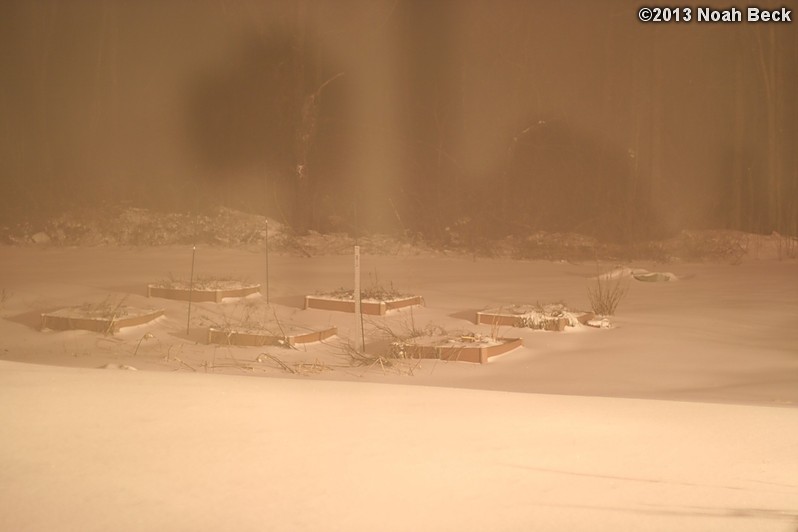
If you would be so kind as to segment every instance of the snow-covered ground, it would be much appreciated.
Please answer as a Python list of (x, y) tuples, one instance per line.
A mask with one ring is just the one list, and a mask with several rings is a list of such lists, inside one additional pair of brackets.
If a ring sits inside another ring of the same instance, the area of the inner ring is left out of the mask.
[[(353, 285), (351, 256), (270, 256), (270, 308), (262, 296), (193, 305), (190, 333), (186, 335), (187, 303), (146, 297), (146, 285), (170, 276), (187, 277), (191, 264), (191, 246), (131, 248), (111, 247), (0, 247), (0, 421), (7, 434), (0, 442), (0, 530), (717, 530), (797, 530), (798, 515), (798, 262), (749, 257), (738, 263), (634, 263), (621, 266), (674, 274), (669, 283), (631, 280), (611, 329), (568, 328), (562, 333), (504, 327), (498, 335), (524, 338), (525, 346), (483, 365), (429, 360), (401, 368), (350, 367), (344, 345), (360, 338), (353, 315), (303, 309), (304, 295)], [(422, 329), (492, 333), (490, 325), (474, 325), (475, 311), (513, 305), (566, 301), (569, 308), (588, 310), (587, 286), (595, 282), (597, 264), (468, 258), (425, 253), (362, 257), (364, 285), (372, 279), (425, 298), (426, 307), (366, 320), (367, 341), (377, 340), (386, 327), (398, 332)], [(206, 345), (207, 328), (243, 314), (305, 327), (338, 326), (339, 338), (297, 350)], [(82, 331), (39, 331), (40, 313), (59, 308), (108, 301), (167, 310), (164, 318), (111, 335)], [(266, 285), (263, 249), (198, 248), (197, 275), (237, 277)], [(289, 373), (264, 352), (301, 371)], [(131, 366), (141, 371), (98, 370), (107, 367)]]
[(798, 412), (793, 408), (727, 405), (596, 397), (574, 397), (365, 383), (254, 379), (226, 376), (61, 368), (0, 362), (0, 412), (5, 434), (0, 443), (3, 481), (0, 485), (0, 528), (4, 530), (142, 530), (474, 530), (597, 530), (794, 531), (798, 523)]

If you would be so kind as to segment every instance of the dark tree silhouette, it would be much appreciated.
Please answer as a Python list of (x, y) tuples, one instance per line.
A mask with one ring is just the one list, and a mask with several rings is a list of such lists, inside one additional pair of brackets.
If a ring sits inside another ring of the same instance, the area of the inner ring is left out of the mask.
[[(277, 32), (251, 35), (238, 55), (217, 69), (204, 74), (192, 88), (188, 109), (189, 137), (197, 159), (202, 165), (206, 191), (212, 193), (211, 202), (233, 198), (251, 201), (252, 183), (260, 184), (261, 206), (266, 211), (277, 210), (299, 233), (319, 226), (320, 214), (314, 209), (316, 196), (336, 182), (345, 141), (339, 129), (346, 113), (343, 91), (334, 83), (343, 73), (333, 73), (325, 66), (321, 51), (307, 34), (303, 24), (298, 23), (298, 30), (292, 34)], [(324, 171), (325, 182), (321, 182), (321, 167)], [(300, 21), (305, 14), (301, 10), (297, 16)]]

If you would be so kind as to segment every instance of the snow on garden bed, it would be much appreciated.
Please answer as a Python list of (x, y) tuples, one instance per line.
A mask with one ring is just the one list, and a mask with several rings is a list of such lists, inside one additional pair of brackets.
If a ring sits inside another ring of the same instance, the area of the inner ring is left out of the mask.
[(277, 330), (254, 327), (222, 328), (210, 327), (208, 333), (208, 343), (243, 346), (264, 346), (271, 345), (276, 346), (291, 347), (301, 344), (320, 342), (337, 335), (337, 328), (333, 327), (322, 329), (317, 329), (290, 327), (283, 330)]
[(421, 358), (480, 363), (487, 363), (490, 358), (503, 354), (523, 346), (523, 341), (518, 338), (492, 338), (474, 334), (472, 335), (448, 336), (426, 336), (393, 343), (392, 348), (395, 358)]
[(598, 279), (605, 280), (611, 280), (625, 278), (633, 278), (636, 280), (646, 282), (664, 282), (677, 281), (678, 277), (670, 272), (651, 272), (645, 269), (637, 268), (621, 267), (600, 275), (599, 274)]
[(41, 314), (41, 329), (68, 330), (78, 329), (106, 333), (116, 332), (121, 328), (144, 324), (152, 321), (164, 314), (164, 309), (144, 309), (127, 306), (121, 306), (110, 307), (103, 305), (87, 305), (65, 308), (55, 311)]
[[(366, 288), (361, 293), (361, 313), (368, 315), (385, 315), (388, 311), (423, 305), (423, 298), (419, 296), (402, 294), (392, 288), (388, 289), (377, 287)], [(305, 296), (305, 309), (315, 309), (354, 313), (355, 309), (354, 290), (340, 289), (332, 292)]]
[(506, 326), (551, 331), (562, 331), (567, 327), (574, 327), (587, 324), (596, 316), (592, 312), (570, 311), (562, 304), (535, 305), (514, 305), (477, 312), (476, 323), (494, 326)]
[(192, 282), (184, 280), (168, 280), (148, 285), (147, 290), (148, 297), (157, 297), (181, 301), (206, 302), (221, 302), (224, 298), (245, 297), (260, 292), (260, 284), (232, 279), (218, 278), (200, 278)]

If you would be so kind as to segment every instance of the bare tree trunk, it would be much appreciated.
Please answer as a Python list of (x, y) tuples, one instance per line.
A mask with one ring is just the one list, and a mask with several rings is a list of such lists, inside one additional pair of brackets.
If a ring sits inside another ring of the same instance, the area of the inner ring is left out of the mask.
[[(780, 141), (778, 133), (779, 89), (776, 84), (778, 80), (777, 76), (776, 35), (773, 27), (763, 28), (758, 26), (754, 28), (759, 58), (759, 62), (765, 94), (766, 130), (767, 189), (766, 222), (764, 229), (770, 231), (782, 229), (782, 185), (781, 166), (779, 162), (780, 150)], [(766, 31), (767, 44), (766, 46), (762, 33)]]
[(750, 215), (743, 223), (743, 211), (749, 212), (749, 209), (745, 207), (744, 182), (747, 172), (746, 167), (748, 163), (745, 156), (745, 106), (744, 83), (742, 61), (738, 59), (735, 65), (735, 89), (733, 147), (733, 155), (729, 212), (728, 214), (727, 223), (731, 228), (739, 230), (751, 230), (751, 223)]
[(310, 226), (309, 215), (310, 210), (307, 204), (310, 185), (309, 181), (308, 156), (311, 132), (307, 131), (308, 124), (306, 124), (307, 106), (305, 99), (305, 67), (307, 40), (307, 22), (308, 12), (306, 0), (298, 0), (296, 7), (296, 30), (297, 36), (294, 54), (294, 85), (296, 108), (299, 113), (295, 123), (295, 174), (293, 212), (289, 214), (296, 232), (304, 233)]
[[(294, 211), (291, 215), (295, 231), (302, 233), (315, 226), (315, 215), (314, 202), (316, 189), (314, 176), (315, 170), (311, 163), (311, 157), (317, 135), (321, 110), (322, 93), (329, 84), (341, 76), (342, 72), (322, 81), (322, 52), (319, 46), (310, 42), (308, 35), (309, 14), (306, 0), (301, 0), (297, 5), (297, 43), (294, 55), (295, 65), (295, 73), (294, 88), (298, 115), (295, 119), (295, 179), (293, 207)], [(308, 93), (311, 87), (316, 87)], [(309, 65), (311, 58), (313, 63)]]
[[(651, 115), (650, 132), (649, 171), (645, 189), (645, 195), (638, 200), (646, 199), (651, 208), (658, 209), (661, 201), (662, 189), (662, 170), (664, 162), (662, 135), (664, 111), (663, 107), (662, 86), (664, 79), (662, 68), (663, 58), (660, 57), (661, 49), (658, 45), (659, 32), (655, 27), (652, 38), (651, 63), (652, 68), (651, 75), (651, 99), (649, 106)], [(636, 207), (637, 214), (649, 218), (643, 221), (643, 226), (650, 228), (654, 219), (651, 212), (647, 215), (643, 214), (644, 207), (639, 204)], [(651, 234), (637, 236), (650, 239)]]
[(59, 17), (57, 2), (49, 6), (41, 6), (44, 11), (41, 12), (40, 40), (41, 50), (39, 80), (39, 97), (37, 104), (39, 111), (38, 116), (39, 138), (42, 145), (37, 147), (39, 151), (40, 171), (39, 187), (43, 187), (47, 198), (51, 204), (47, 206), (40, 206), (47, 210), (58, 197), (63, 197), (66, 189), (63, 183), (55, 180), (51, 145), (50, 116), (50, 107), (52, 84), (50, 77), (50, 67), (53, 44), (52, 36)]

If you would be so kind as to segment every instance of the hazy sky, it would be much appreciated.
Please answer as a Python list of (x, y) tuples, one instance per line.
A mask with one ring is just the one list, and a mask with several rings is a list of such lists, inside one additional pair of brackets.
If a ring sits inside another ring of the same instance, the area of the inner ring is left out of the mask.
[[(564, 221), (583, 217), (582, 226), (634, 204), (646, 207), (665, 228), (729, 224), (725, 211), (734, 206), (742, 223), (767, 225), (770, 209), (779, 208), (795, 219), (796, 207), (783, 198), (796, 191), (795, 137), (798, 48), (795, 24), (640, 23), (637, 2), (618, 1), (522, 2), (386, 0), (382, 1), (46, 1), (5, 1), (0, 8), (0, 113), (0, 170), (10, 211), (16, 207), (64, 208), (76, 202), (128, 199), (136, 203), (188, 209), (211, 198), (253, 211), (295, 210), (308, 203), (315, 226), (333, 217), (354, 223), (353, 197), (361, 204), (358, 223), (383, 228), (412, 219), (444, 224), (474, 213), (474, 203), (489, 193), (502, 209), (524, 211), (523, 224), (545, 224), (556, 205)], [(296, 192), (299, 158), (304, 162), (308, 185)], [(589, 207), (598, 196), (611, 203), (603, 211)], [(302, 131), (312, 132), (303, 146)]]

